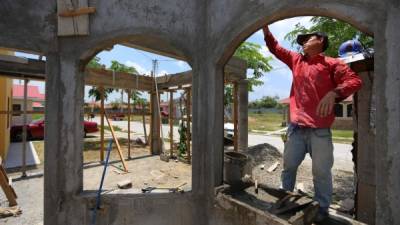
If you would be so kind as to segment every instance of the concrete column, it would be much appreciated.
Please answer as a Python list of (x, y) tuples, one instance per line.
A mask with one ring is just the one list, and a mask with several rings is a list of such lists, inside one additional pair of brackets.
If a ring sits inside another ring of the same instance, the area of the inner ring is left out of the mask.
[(192, 108), (192, 122), (193, 127), (192, 132), (192, 183), (193, 201), (197, 204), (193, 207), (192, 214), (193, 220), (198, 224), (209, 224), (212, 213), (214, 213), (213, 207), (214, 199), (214, 187), (222, 184), (223, 164), (223, 90), (224, 85), (222, 68), (216, 68), (206, 55), (199, 54), (198, 58), (193, 64), (193, 74), (192, 99), (193, 103)]
[(84, 204), (77, 200), (76, 196), (82, 191), (83, 183), (83, 155), (83, 108), (84, 84), (83, 73), (79, 72), (77, 60), (71, 57), (62, 57), (57, 51), (46, 55), (46, 75), (45, 138), (44, 185), (44, 225), (50, 225), (73, 224), (82, 224), (83, 218)]
[(400, 5), (396, 1), (392, 1), (392, 5), (388, 5), (388, 9), (384, 19), (377, 18), (377, 24), (374, 43), (377, 44), (373, 47), (376, 49), (375, 60), (376, 86), (377, 102), (376, 141), (375, 149), (376, 167), (376, 202), (377, 206), (376, 213), (376, 225), (391, 224), (400, 224), (400, 219), (399, 215), (400, 207), (400, 137), (400, 125), (399, 121), (400, 115), (400, 103), (399, 99), (400, 93), (400, 64), (398, 63), (400, 58), (400, 47), (399, 43), (400, 37), (400, 32), (397, 31), (400, 26)]
[(238, 147), (239, 151), (243, 151), (247, 149), (248, 145), (248, 80), (242, 80), (237, 83), (238, 91), (237, 90), (238, 98)]
[(161, 149), (160, 128), (160, 120), (158, 108), (159, 106), (157, 102), (158, 99), (155, 92), (151, 92), (150, 95), (151, 112), (151, 116), (150, 139), (150, 145), (151, 153), (155, 155), (161, 153)]
[(345, 103), (342, 104), (343, 118), (347, 118), (348, 117), (347, 110), (347, 104)]

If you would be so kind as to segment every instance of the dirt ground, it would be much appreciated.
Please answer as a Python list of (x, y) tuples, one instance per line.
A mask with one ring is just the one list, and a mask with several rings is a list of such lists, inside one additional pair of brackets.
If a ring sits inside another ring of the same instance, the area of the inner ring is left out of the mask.
[[(249, 148), (246, 153), (252, 158), (253, 177), (261, 182), (265, 183), (276, 188), (280, 187), (281, 183), (280, 177), (282, 169), (282, 155), (276, 148), (268, 144), (261, 144)], [(337, 169), (332, 170), (333, 176), (333, 204), (338, 204), (340, 201), (348, 198), (353, 199), (354, 195), (353, 173), (348, 171)], [(296, 183), (297, 185), (302, 184), (304, 188), (303, 191), (311, 195), (314, 195), (312, 176), (312, 167), (310, 161), (303, 161), (298, 170)], [(280, 162), (278, 166), (271, 174), (266, 170), (276, 162)], [(263, 164), (264, 169), (261, 168)]]
[[(127, 180), (133, 181), (133, 188), (139, 189), (151, 186), (160, 187), (174, 187), (182, 185), (183, 189), (187, 190), (191, 190), (191, 166), (182, 162), (173, 160), (166, 162), (161, 161), (159, 156), (153, 156), (149, 154), (149, 148), (133, 143), (132, 158), (126, 161), (129, 173), (125, 173), (121, 171), (121, 164), (116, 149), (113, 149), (111, 156), (111, 163), (107, 170), (104, 186), (104, 190), (109, 190), (116, 189), (118, 181)], [(18, 202), (23, 212), (21, 216), (4, 218), (0, 219), (0, 224), (37, 225), (42, 224), (43, 212), (43, 177), (34, 177), (27, 179), (19, 179), (20, 173), (9, 173), (9, 176), (14, 178), (13, 186), (18, 195)], [(265, 144), (250, 147), (246, 153), (252, 158), (253, 176), (260, 181), (276, 187), (280, 187), (280, 176), (282, 161), (281, 153), (271, 145)], [(97, 190), (99, 185), (103, 168), (103, 165), (97, 162), (98, 158), (98, 142), (90, 140), (86, 141), (85, 147), (90, 147), (85, 149), (84, 178), (84, 190)], [(333, 203), (337, 203), (341, 200), (348, 198), (353, 198), (353, 173), (339, 170), (333, 171), (334, 177), (334, 188)], [(297, 183), (303, 183), (305, 191), (310, 194), (313, 194), (313, 187), (311, 173), (311, 165), (305, 161), (299, 168), (297, 179)], [(0, 207), (6, 207), (8, 204), (3, 192), (0, 192)], [(268, 167), (278, 161), (281, 164), (271, 173), (267, 172)], [(30, 171), (29, 170), (28, 175), (37, 172), (42, 173), (44, 169), (40, 166)], [(127, 155), (126, 141), (121, 141), (123, 156)], [(232, 149), (229, 145), (226, 150)], [(264, 165), (264, 169), (261, 169), (261, 165)]]
[[(107, 169), (103, 189), (108, 190), (118, 189), (117, 183), (122, 181), (131, 180), (134, 188), (140, 189), (148, 187), (160, 187), (165, 188), (176, 187), (180, 187), (185, 190), (191, 190), (191, 165), (182, 162), (178, 160), (171, 159), (169, 162), (161, 161), (159, 155), (151, 155), (149, 152), (149, 147), (141, 146), (143, 145), (133, 144), (131, 151), (131, 159), (126, 160), (128, 171), (128, 173), (124, 172), (119, 156), (115, 147), (114, 148), (110, 157), (111, 164)], [(89, 163), (84, 164), (84, 174), (83, 178), (84, 182), (84, 190), (97, 190), (99, 185), (104, 166), (97, 162)], [(122, 152), (125, 157), (127, 154), (127, 143), (122, 142)]]

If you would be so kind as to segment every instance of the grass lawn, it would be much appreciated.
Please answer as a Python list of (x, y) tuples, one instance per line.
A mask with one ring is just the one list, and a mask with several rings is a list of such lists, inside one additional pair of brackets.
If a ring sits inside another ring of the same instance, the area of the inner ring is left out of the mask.
[[(100, 149), (100, 141), (98, 140), (85, 140), (84, 143), (84, 147), (83, 154), (84, 162), (99, 161)], [(42, 164), (43, 164), (44, 160), (44, 141), (34, 141), (33, 144), (35, 148), (39, 158)], [(124, 138), (119, 138), (118, 140), (121, 147), (121, 149), (125, 158), (126, 158), (127, 154), (127, 150), (128, 140)], [(111, 152), (110, 159), (113, 160), (119, 160), (119, 157), (116, 145), (113, 142), (113, 149)], [(150, 148), (147, 146), (139, 145), (132, 141), (131, 143), (132, 151), (137, 151), (134, 149), (142, 148), (140, 149), (147, 148), (145, 149)], [(106, 140), (105, 139), (105, 151), (107, 147), (109, 142), (110, 141)], [(167, 142), (165, 143), (166, 149), (169, 149), (169, 143)]]
[[(250, 113), (248, 118), (249, 124), (249, 131), (266, 131), (264, 132), (271, 131), (275, 131), (277, 130), (282, 129), (281, 124), (283, 120), (283, 115), (279, 113), (261, 113), (263, 114)], [(333, 141), (339, 143), (351, 143), (353, 139), (353, 131), (351, 130), (332, 130), (332, 133)]]
[(32, 120), (42, 119), (44, 116), (44, 114), (32, 114)]
[(333, 141), (339, 143), (348, 143), (348, 144), (352, 143), (353, 139), (353, 130), (336, 130), (332, 129), (332, 133)]
[(255, 130), (260, 131), (273, 131), (278, 130), (283, 128), (281, 124), (283, 120), (283, 115), (279, 113), (264, 113), (262, 114), (250, 113), (248, 117), (248, 126), (249, 131)]

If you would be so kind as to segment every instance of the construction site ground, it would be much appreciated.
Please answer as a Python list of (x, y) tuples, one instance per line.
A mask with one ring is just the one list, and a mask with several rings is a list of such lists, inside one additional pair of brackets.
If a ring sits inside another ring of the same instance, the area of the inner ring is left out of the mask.
[[(151, 186), (156, 187), (175, 187), (180, 186), (187, 191), (191, 190), (191, 166), (178, 160), (171, 160), (168, 162), (161, 161), (158, 155), (150, 155), (149, 147), (136, 143), (132, 143), (131, 159), (125, 161), (129, 170), (128, 174), (122, 171), (122, 165), (114, 143), (110, 160), (111, 164), (108, 168), (104, 185), (105, 190), (117, 189), (117, 183), (124, 180), (132, 180), (133, 188), (139, 189)], [(34, 168), (30, 168), (28, 172), (28, 178), (20, 179), (21, 173), (14, 171), (10, 171), (9, 176), (14, 178), (13, 186), (18, 196), (17, 200), (22, 210), (22, 214), (17, 217), (0, 218), (0, 224), (42, 224), (43, 218), (43, 176), (34, 176), (34, 174), (43, 174), (43, 163)], [(246, 153), (252, 157), (253, 176), (260, 181), (276, 187), (280, 187), (280, 176), (282, 161), (281, 150), (271, 144), (259, 143), (255, 142)], [(100, 182), (103, 166), (99, 161), (99, 134), (97, 132), (85, 139), (84, 162), (84, 172), (83, 176), (84, 190), (97, 190)], [(334, 190), (333, 201), (336, 204), (343, 200), (353, 198), (353, 173), (350, 169), (352, 164), (351, 158), (346, 160), (342, 159), (336, 160), (333, 171), (334, 177)], [(302, 164), (298, 170), (297, 183), (302, 184), (304, 191), (312, 195), (313, 189), (311, 170), (311, 162), (308, 157)], [(123, 155), (127, 158), (127, 143), (126, 139), (127, 133), (122, 130), (116, 133), (121, 143)], [(0, 207), (6, 207), (8, 203), (2, 191), (0, 194)], [(267, 169), (276, 162), (280, 162), (275, 170), (267, 173)], [(34, 147), (43, 145), (43, 141), (37, 141)], [(106, 141), (111, 138), (110, 134), (107, 130), (106, 135)], [(232, 146), (225, 146), (226, 151), (232, 150)], [(135, 140), (139, 135), (134, 133), (132, 139)], [(249, 136), (249, 145), (252, 145), (250, 139), (254, 138)], [(38, 153), (39, 157), (43, 158), (43, 153)], [(166, 143), (167, 150), (169, 145)]]

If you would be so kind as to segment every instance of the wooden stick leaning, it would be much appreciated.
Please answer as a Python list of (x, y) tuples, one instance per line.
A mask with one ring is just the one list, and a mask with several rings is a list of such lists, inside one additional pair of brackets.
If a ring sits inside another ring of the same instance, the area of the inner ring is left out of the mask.
[(115, 137), (115, 133), (112, 125), (110, 122), (108, 117), (106, 113), (104, 113), (105, 118), (110, 128), (112, 135), (113, 138), (116, 144), (118, 152), (119, 155), (124, 168), (124, 171), (127, 172), (128, 172), (128, 170), (124, 159), (122, 153), (119, 142), (116, 136)]

